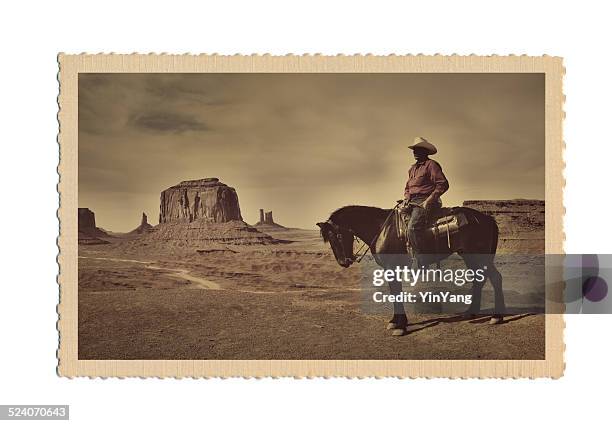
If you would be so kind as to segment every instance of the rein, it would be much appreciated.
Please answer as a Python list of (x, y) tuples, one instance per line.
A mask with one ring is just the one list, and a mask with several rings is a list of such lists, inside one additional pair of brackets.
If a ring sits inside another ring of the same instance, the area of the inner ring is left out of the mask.
[[(399, 201), (391, 210), (382, 225), (369, 244), (359, 238), (353, 230), (349, 228), (343, 228), (347, 231), (351, 232), (353, 236), (353, 240), (359, 242), (361, 240), (362, 244), (353, 256), (353, 262), (360, 263), (366, 255), (371, 249), (371, 247), (379, 237), (387, 223), (395, 211), (402, 202), (403, 201)], [(332, 222), (329, 222), (338, 230), (342, 229), (340, 226)], [(363, 253), (358, 253), (365, 247), (367, 247)], [(345, 258), (349, 259), (348, 258), (344, 252)], [(336, 234), (340, 236), (340, 233)]]

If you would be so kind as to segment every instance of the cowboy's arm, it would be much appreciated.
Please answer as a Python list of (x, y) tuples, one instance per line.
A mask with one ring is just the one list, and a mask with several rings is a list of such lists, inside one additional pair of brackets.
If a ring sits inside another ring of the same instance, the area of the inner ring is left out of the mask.
[(444, 174), (440, 165), (436, 161), (431, 161), (429, 167), (430, 178), (434, 185), (434, 190), (425, 201), (423, 204), (424, 208), (428, 206), (439, 199), (441, 195), (447, 191), (449, 187), (449, 183)]
[(408, 200), (410, 197), (410, 190), (409, 192), (410, 186), (410, 177), (414, 166), (411, 166), (408, 172), (408, 175), (407, 180), (405, 185), (404, 194), (404, 200)]
[(409, 182), (407, 181), (405, 186), (404, 195), (404, 199), (409, 199)]

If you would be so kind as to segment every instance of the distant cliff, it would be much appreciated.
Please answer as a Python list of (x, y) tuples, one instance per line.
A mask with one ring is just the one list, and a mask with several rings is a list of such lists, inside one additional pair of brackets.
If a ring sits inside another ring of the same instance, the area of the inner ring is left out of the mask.
[(151, 229), (146, 220), (144, 215), (141, 227), (145, 229), (138, 237), (125, 244), (134, 247), (161, 250), (199, 250), (211, 247), (225, 247), (225, 245), (260, 245), (285, 243), (245, 223), (242, 219), (237, 193), (235, 189), (221, 182), (216, 178), (206, 178), (196, 180), (184, 181), (161, 192), (160, 203), (159, 224)]
[(511, 200), (471, 200), (463, 202), (463, 206), (475, 209), (494, 217), (498, 225), (500, 233), (498, 248), (498, 253), (517, 253), (521, 254), (544, 253), (545, 245), (545, 202), (541, 200), (515, 199)]
[(200, 221), (212, 223), (222, 223), (234, 220), (242, 220), (237, 194), (235, 189), (220, 182), (218, 178), (205, 178), (197, 180), (184, 181), (163, 191), (160, 197), (160, 208), (159, 223), (190, 223), (196, 221)]
[(94, 212), (87, 208), (78, 208), (78, 244), (85, 244), (89, 245), (100, 244), (106, 244), (109, 242), (103, 239), (105, 238), (111, 238), (107, 233), (96, 227), (95, 216)]
[(264, 210), (260, 208), (260, 218), (258, 222), (254, 226), (260, 229), (264, 229), (264, 230), (273, 228), (280, 229), (286, 229), (285, 227), (274, 222), (273, 215), (272, 211), (264, 212)]

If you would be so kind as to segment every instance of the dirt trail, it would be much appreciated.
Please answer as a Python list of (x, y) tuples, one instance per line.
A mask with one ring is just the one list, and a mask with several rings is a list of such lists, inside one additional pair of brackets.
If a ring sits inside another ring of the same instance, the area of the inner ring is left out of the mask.
[(197, 276), (191, 275), (189, 270), (155, 266), (153, 262), (128, 259), (97, 257), (78, 256), (81, 258), (100, 260), (135, 263), (140, 264), (144, 264), (146, 269), (150, 269), (164, 271), (167, 276), (187, 280), (198, 285), (201, 289), (216, 290), (220, 290), (221, 286), (217, 283)]

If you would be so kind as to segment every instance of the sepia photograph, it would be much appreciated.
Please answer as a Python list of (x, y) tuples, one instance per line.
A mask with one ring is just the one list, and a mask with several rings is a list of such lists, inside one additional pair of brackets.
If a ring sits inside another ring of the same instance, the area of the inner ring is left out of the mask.
[(78, 137), (77, 342), (77, 360), (321, 360), (469, 360), (546, 360), (545, 269), (546, 237), (545, 72), (333, 72), (193, 72), (189, 73), (83, 72), (77, 78)]

